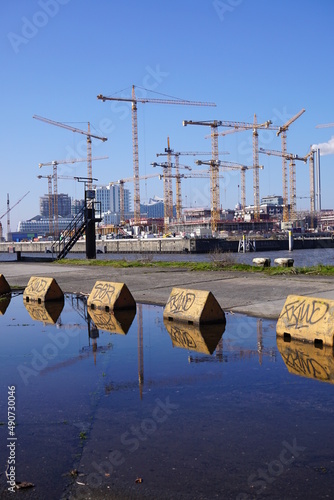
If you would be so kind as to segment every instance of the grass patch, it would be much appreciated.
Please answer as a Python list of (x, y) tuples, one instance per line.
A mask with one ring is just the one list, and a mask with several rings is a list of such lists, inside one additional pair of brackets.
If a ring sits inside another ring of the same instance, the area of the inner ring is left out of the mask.
[(56, 262), (56, 264), (63, 265), (99, 266), (118, 268), (157, 268), (166, 269), (171, 268), (180, 269), (184, 269), (192, 271), (233, 271), (257, 273), (261, 273), (267, 275), (317, 275), (330, 276), (334, 275), (334, 266), (318, 264), (319, 265), (308, 267), (291, 267), (289, 268), (276, 266), (264, 268), (246, 264), (234, 263), (230, 259), (221, 259), (216, 259), (210, 262), (192, 262), (162, 261), (154, 261), (143, 259), (127, 261), (128, 260), (108, 260), (64, 259)]

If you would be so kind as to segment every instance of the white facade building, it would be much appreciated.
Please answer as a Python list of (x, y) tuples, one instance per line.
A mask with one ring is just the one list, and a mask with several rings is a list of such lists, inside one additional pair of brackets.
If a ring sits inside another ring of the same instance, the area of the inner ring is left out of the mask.
[[(116, 184), (116, 185), (109, 184), (104, 186), (97, 186), (95, 190), (96, 192), (96, 201), (101, 203), (101, 212), (104, 213), (110, 212), (113, 213), (120, 213), (120, 186)], [(130, 213), (130, 192), (128, 189), (124, 189), (124, 210), (125, 214)]]
[[(18, 226), (18, 232), (25, 233), (35, 233), (39, 235), (43, 235), (49, 233), (49, 228), (50, 222), (48, 217), (37, 216), (29, 220), (23, 221), (19, 221)], [(65, 218), (59, 217), (58, 220), (58, 225), (59, 231), (65, 230), (72, 221), (73, 219), (70, 217)]]

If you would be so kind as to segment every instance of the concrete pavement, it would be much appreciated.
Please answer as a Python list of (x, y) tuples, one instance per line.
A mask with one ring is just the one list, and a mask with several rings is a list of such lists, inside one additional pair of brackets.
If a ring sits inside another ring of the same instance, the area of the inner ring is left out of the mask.
[(4, 275), (10, 286), (26, 286), (31, 276), (40, 276), (53, 277), (64, 292), (89, 294), (97, 280), (123, 282), (128, 286), (136, 301), (164, 306), (173, 287), (191, 288), (211, 291), (225, 311), (230, 311), (265, 318), (277, 319), (281, 311), (287, 295), (294, 294), (334, 299), (334, 277), (308, 275), (267, 276), (260, 274), (224, 271), (191, 271), (180, 269), (146, 268), (116, 268), (99, 266), (63, 265), (55, 263), (13, 262), (0, 262), (0, 274)]

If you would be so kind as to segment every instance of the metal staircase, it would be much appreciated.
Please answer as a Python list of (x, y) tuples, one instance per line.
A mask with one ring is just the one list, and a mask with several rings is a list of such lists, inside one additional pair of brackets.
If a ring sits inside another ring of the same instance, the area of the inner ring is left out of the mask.
[[(57, 260), (63, 259), (82, 235), (83, 235), (88, 225), (92, 220), (87, 217), (88, 212), (87, 207), (83, 207), (73, 219), (63, 232), (62, 231), (58, 239), (52, 244), (51, 250), (53, 254), (57, 254), (56, 259)], [(101, 221), (101, 217), (100, 202), (93, 202), (94, 210), (89, 212), (94, 213), (93, 218), (94, 223)]]

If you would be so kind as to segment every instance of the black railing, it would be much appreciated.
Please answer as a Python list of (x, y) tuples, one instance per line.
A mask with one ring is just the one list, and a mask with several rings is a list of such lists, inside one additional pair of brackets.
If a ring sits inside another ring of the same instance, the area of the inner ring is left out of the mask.
[(87, 223), (85, 215), (86, 209), (84, 206), (73, 219), (67, 227), (61, 233), (58, 239), (53, 244), (51, 248), (52, 253), (57, 253), (57, 259), (64, 258), (79, 238), (83, 234), (86, 227)]
[(88, 223), (92, 220), (87, 217), (88, 212), (92, 213), (94, 218), (94, 223), (101, 221), (101, 202), (90, 202), (90, 208), (94, 208), (92, 211), (87, 210), (87, 207), (83, 207), (78, 213), (71, 221), (69, 225), (61, 233), (58, 239), (53, 244), (51, 248), (52, 253), (56, 253), (57, 255), (56, 259), (58, 260), (64, 258), (78, 240), (84, 233)]

